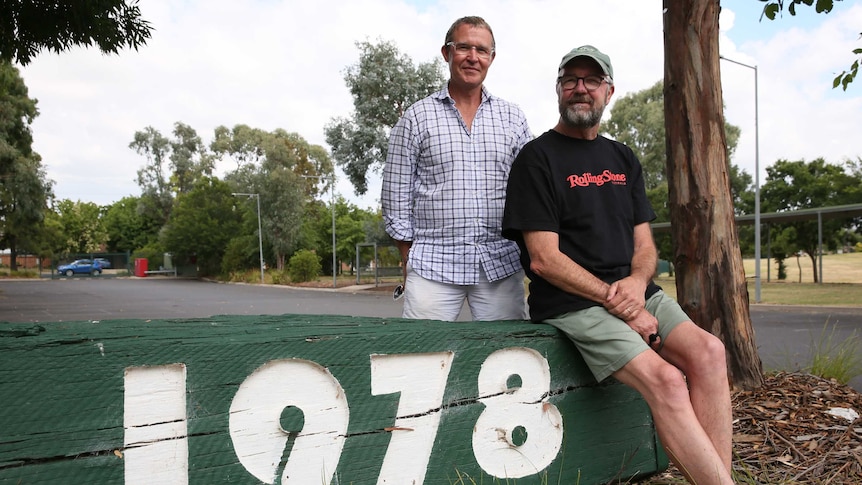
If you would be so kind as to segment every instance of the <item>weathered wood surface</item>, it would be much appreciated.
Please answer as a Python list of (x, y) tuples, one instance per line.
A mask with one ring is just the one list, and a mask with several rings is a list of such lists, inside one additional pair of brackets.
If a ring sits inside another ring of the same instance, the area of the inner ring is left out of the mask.
[(224, 316), (189, 320), (70, 322), (30, 326), (0, 325), (0, 483), (128, 484), (185, 483), (407, 484), (498, 483), (599, 483), (654, 472), (667, 466), (666, 456), (660, 451), (649, 411), (639, 394), (616, 382), (597, 385), (570, 343), (549, 326), (521, 322), (453, 323), (331, 316), (286, 315), (249, 317)]

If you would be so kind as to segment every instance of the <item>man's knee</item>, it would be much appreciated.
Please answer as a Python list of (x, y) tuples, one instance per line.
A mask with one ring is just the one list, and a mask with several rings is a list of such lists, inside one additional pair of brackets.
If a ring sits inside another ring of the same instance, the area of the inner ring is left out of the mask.
[(658, 406), (661, 410), (672, 411), (678, 410), (680, 406), (684, 406), (689, 400), (688, 388), (685, 376), (677, 367), (657, 356), (651, 355), (647, 351), (637, 356), (619, 371), (614, 376), (638, 390), (652, 407)]
[(708, 332), (704, 331), (704, 335), (698, 347), (699, 351), (694, 355), (698, 356), (700, 365), (713, 368), (720, 369), (726, 372), (726, 350), (722, 341), (717, 337)]
[(654, 375), (656, 380), (655, 387), (659, 393), (674, 398), (687, 398), (687, 385), (685, 377), (681, 371), (671, 364), (659, 366)]

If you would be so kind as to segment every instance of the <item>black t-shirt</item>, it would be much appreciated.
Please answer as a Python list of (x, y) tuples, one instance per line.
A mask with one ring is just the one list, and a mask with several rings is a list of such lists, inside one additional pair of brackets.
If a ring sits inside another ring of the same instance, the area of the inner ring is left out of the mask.
[[(561, 252), (603, 281), (612, 283), (629, 275), (634, 249), (634, 225), (653, 220), (656, 216), (646, 197), (641, 163), (627, 146), (601, 136), (593, 140), (571, 138), (550, 130), (527, 144), (517, 156), (510, 173), (502, 229), (503, 236), (517, 242), (521, 250), (521, 262), (530, 280), (529, 306), (532, 320), (540, 320), (564, 313), (599, 305), (599, 303), (562, 291), (530, 271), (530, 259), (520, 231), (547, 231), (558, 233)], [(645, 296), (650, 296), (660, 288), (650, 282)]]

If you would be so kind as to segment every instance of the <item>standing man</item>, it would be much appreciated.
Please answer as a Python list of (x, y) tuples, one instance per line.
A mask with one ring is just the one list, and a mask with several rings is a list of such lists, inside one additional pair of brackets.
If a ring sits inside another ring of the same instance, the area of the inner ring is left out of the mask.
[(406, 273), (403, 317), (452, 321), (457, 318), (466, 298), (474, 320), (506, 320), (527, 318), (524, 291), (524, 272), (520, 264), (518, 246), (500, 235), (508, 175), (515, 156), (532, 137), (524, 113), (515, 105), (490, 94), (482, 84), (495, 57), (495, 40), (490, 26), (480, 17), (464, 17), (454, 22), (447, 33), (441, 53), (450, 70), (450, 79), (444, 88), (412, 105), (392, 129), (383, 176), (382, 207), (386, 230), (398, 246)]
[(719, 339), (694, 324), (678, 304), (652, 281), (658, 259), (649, 224), (656, 217), (645, 195), (642, 167), (629, 147), (598, 135), (601, 117), (613, 94), (613, 71), (609, 57), (591, 46), (578, 47), (564, 56), (559, 67), (556, 89), (561, 117), (555, 127), (524, 147), (515, 161), (509, 183), (502, 233), (520, 244), (523, 264), (530, 279), (530, 318), (556, 326), (573, 341), (598, 381), (611, 376), (639, 391), (650, 407), (658, 434), (670, 458), (691, 483), (702, 485), (731, 483), (731, 405), (724, 346)]

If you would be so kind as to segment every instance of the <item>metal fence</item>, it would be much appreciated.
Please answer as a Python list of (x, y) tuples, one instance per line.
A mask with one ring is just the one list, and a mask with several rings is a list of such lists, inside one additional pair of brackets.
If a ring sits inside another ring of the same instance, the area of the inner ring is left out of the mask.
[(355, 270), (356, 268), (356, 284), (360, 284), (364, 281), (372, 279), (375, 285), (379, 285), (382, 279), (400, 280), (402, 273), (402, 269), (400, 265), (401, 258), (397, 247), (391, 244), (367, 243), (356, 244)]

